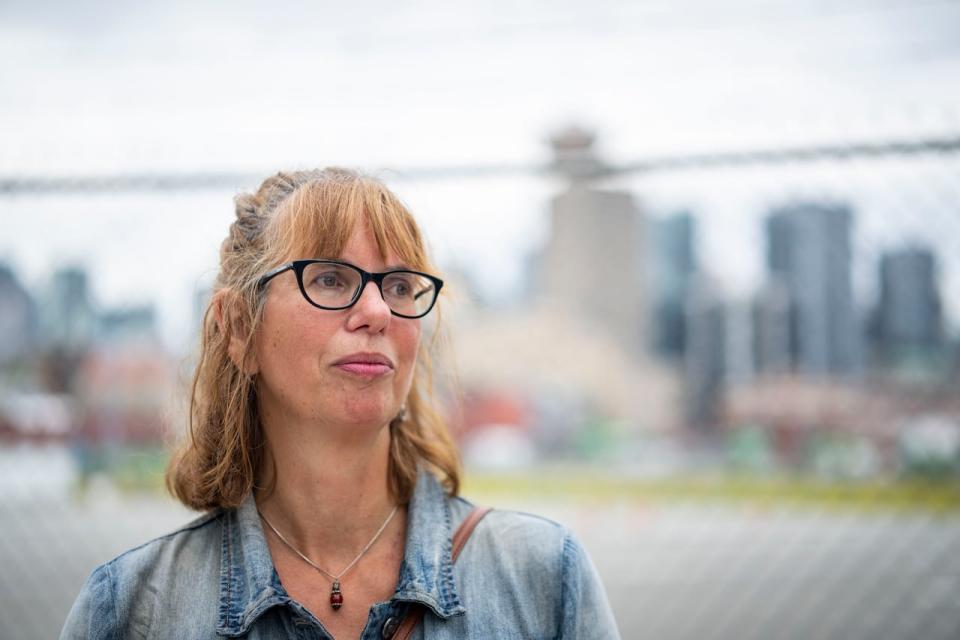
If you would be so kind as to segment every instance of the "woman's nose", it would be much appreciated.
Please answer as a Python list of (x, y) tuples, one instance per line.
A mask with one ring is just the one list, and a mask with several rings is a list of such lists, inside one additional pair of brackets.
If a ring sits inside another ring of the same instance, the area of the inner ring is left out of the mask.
[(350, 310), (351, 312), (347, 326), (352, 330), (367, 327), (369, 331), (380, 332), (388, 326), (392, 314), (389, 307), (385, 301), (379, 288), (376, 283), (371, 281), (366, 284), (357, 301)]

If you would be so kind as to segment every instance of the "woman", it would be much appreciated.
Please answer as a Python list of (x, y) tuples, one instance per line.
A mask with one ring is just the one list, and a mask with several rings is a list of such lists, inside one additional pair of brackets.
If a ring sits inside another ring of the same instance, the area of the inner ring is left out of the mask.
[(188, 507), (209, 512), (183, 528), (128, 552), (95, 570), (75, 603), (63, 632), (63, 638), (167, 637), (186, 638), (240, 637), (381, 638), (400, 633), (427, 638), (604, 638), (618, 636), (602, 587), (587, 556), (567, 530), (549, 520), (498, 510), (479, 521), (454, 564), (451, 539), (473, 507), (457, 495), (460, 472), (455, 447), (428, 399), (429, 366), (420, 323), (435, 305), (442, 283), (429, 262), (417, 223), (397, 198), (378, 181), (342, 169), (281, 173), (265, 181), (256, 194), (237, 197), (235, 222), (222, 246), (220, 274), (204, 321), (201, 354), (193, 385), (190, 434), (168, 469), (168, 488)]

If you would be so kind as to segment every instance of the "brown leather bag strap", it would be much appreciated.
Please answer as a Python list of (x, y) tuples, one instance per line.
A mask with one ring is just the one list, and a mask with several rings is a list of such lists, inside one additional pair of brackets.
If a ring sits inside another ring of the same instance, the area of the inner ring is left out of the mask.
[[(477, 524), (491, 511), (492, 507), (475, 506), (460, 525), (454, 535), (452, 541), (452, 561), (455, 563), (462, 550)], [(406, 616), (398, 627), (392, 640), (408, 640), (424, 615), (424, 607), (412, 604)]]
[(452, 540), (452, 561), (455, 563), (462, 550), (477, 524), (493, 509), (491, 507), (479, 506), (475, 506), (461, 524), (455, 533)]

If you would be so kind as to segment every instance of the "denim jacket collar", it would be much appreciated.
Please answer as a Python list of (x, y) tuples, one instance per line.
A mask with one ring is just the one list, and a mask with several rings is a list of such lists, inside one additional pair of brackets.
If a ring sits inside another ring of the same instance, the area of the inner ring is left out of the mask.
[[(444, 491), (432, 473), (421, 468), (407, 514), (407, 536), (397, 589), (391, 600), (421, 603), (443, 619), (466, 613), (455, 586), (452, 562), (452, 536), (451, 513)], [(272, 562), (252, 493), (237, 509), (225, 511), (223, 515), (219, 608), (217, 632), (229, 636), (242, 635), (269, 608), (292, 601), (281, 584)]]

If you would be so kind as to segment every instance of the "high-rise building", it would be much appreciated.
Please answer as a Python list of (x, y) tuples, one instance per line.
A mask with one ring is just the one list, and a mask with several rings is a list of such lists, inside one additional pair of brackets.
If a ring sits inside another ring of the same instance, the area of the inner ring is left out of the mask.
[(927, 248), (913, 247), (885, 253), (879, 262), (879, 299), (874, 318), (874, 333), (878, 348), (883, 356), (894, 357), (900, 354), (935, 349), (943, 342), (943, 327), (941, 303), (937, 283), (937, 263), (934, 254)]
[(72, 352), (81, 351), (89, 346), (94, 337), (97, 326), (97, 317), (91, 300), (86, 270), (76, 267), (67, 267), (59, 270), (54, 273), (41, 313), (44, 340), (47, 345), (56, 349)]
[(686, 417), (688, 424), (696, 428), (708, 428), (717, 418), (718, 402), (726, 380), (728, 359), (727, 320), (727, 309), (718, 289), (714, 283), (705, 278), (700, 278), (692, 286), (686, 301), (685, 310), (687, 343), (683, 361), (686, 396)]
[(799, 373), (818, 375), (844, 375), (858, 373), (862, 364), (862, 339), (861, 326), (853, 301), (851, 266), (851, 237), (852, 213), (848, 206), (816, 203), (796, 203), (774, 210), (767, 219), (768, 267), (773, 278), (783, 283), (790, 300), (790, 348), (793, 367)]
[(578, 129), (560, 133), (553, 141), (556, 158), (554, 165), (569, 181), (568, 188), (552, 199), (549, 237), (540, 264), (540, 293), (552, 304), (611, 336), (633, 357), (639, 356), (648, 342), (646, 332), (646, 302), (644, 274), (644, 220), (631, 195), (623, 191), (601, 190), (591, 185), (588, 179), (602, 172), (604, 167), (595, 157), (592, 150), (593, 136)]
[(685, 351), (686, 339), (684, 307), (697, 266), (694, 244), (696, 228), (695, 220), (691, 214), (685, 212), (651, 222), (651, 235), (652, 280), (655, 299), (652, 326), (654, 348), (658, 354), (671, 358), (681, 357)]
[(758, 291), (753, 301), (753, 348), (755, 371), (761, 375), (774, 375), (787, 373), (791, 370), (792, 354), (791, 331), (791, 310), (790, 297), (786, 287), (779, 280), (771, 280)]
[(4, 336), (0, 343), (0, 364), (6, 363), (28, 354), (35, 345), (37, 330), (36, 306), (31, 296), (18, 280), (9, 265), (0, 263), (0, 336)]

